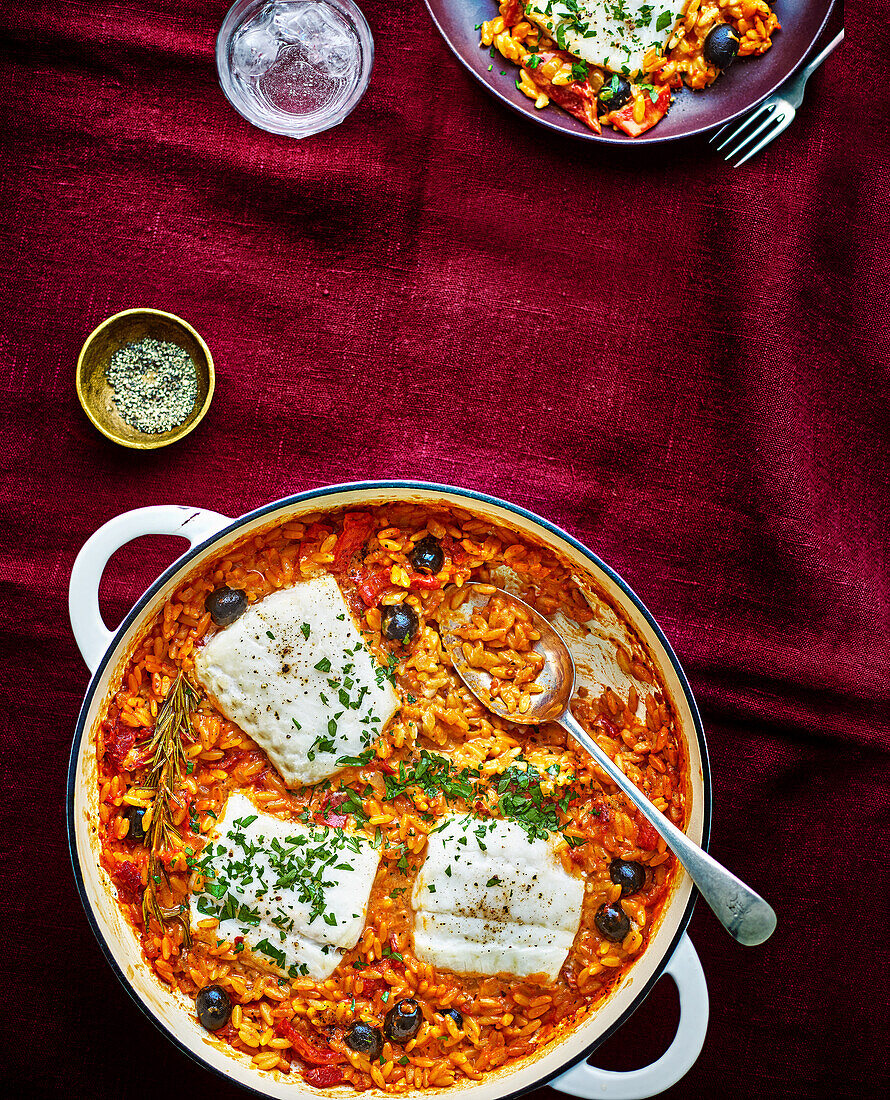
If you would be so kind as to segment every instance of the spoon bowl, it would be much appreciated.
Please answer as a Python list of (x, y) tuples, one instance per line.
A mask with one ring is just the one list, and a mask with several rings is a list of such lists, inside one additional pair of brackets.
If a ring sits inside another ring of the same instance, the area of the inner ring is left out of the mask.
[[(547, 722), (559, 722), (574, 692), (575, 680), (575, 666), (570, 651), (560, 635), (542, 615), (529, 605), (490, 584), (470, 583), (457, 590), (463, 597), (457, 605), (439, 612), (442, 640), (453, 661), (455, 669), (469, 688), (486, 707), (505, 719), (519, 725), (535, 725)], [(495, 594), (505, 597), (528, 613), (541, 637), (533, 647), (544, 659), (544, 668), (535, 681), (544, 691), (533, 697), (526, 712), (511, 711), (502, 701), (490, 693), (491, 676), (488, 672), (470, 665), (462, 650), (463, 639), (454, 632), (470, 622), (473, 611), (483, 611)]]
[[(575, 682), (575, 667), (571, 652), (559, 632), (531, 606), (509, 593), (490, 584), (472, 583), (459, 590), (461, 598), (452, 597), (439, 613), (442, 640), (456, 672), (474, 695), (492, 712), (513, 723), (528, 726), (552, 721), (561, 725), (664, 838), (724, 927), (739, 942), (750, 947), (766, 941), (775, 929), (777, 921), (773, 908), (759, 895), (711, 857), (656, 808), (577, 721), (570, 708)], [(491, 695), (492, 674), (471, 664), (464, 650), (465, 639), (457, 632), (471, 623), (473, 611), (483, 611), (495, 595), (530, 619), (537, 635), (533, 648), (545, 661), (535, 681), (541, 692), (531, 696), (525, 710), (511, 709), (502, 699)]]

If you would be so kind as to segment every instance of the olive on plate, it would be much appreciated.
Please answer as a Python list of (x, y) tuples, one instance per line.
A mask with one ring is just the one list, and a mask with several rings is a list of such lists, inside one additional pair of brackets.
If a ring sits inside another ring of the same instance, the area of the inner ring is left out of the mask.
[(621, 942), (631, 930), (630, 920), (619, 904), (604, 904), (597, 911), (595, 918), (595, 926), (605, 938), (613, 942)]
[(441, 1010), (441, 1015), (444, 1017), (448, 1017), (453, 1020), (458, 1029), (463, 1029), (463, 1018), (462, 1014), (459, 1010), (452, 1008)]
[(408, 555), (412, 567), (417, 573), (436, 574), (441, 571), (445, 561), (444, 553), (438, 540), (433, 535), (428, 535), (418, 541)]
[(218, 985), (210, 985), (202, 988), (196, 996), (196, 1005), (199, 1021), (207, 1030), (216, 1031), (223, 1027), (229, 1020), (232, 1010), (232, 1003), (227, 993)]
[(626, 78), (617, 74), (611, 74), (604, 83), (598, 94), (598, 104), (601, 112), (610, 112), (618, 109), (630, 101), (632, 93), (631, 84)]
[(383, 1049), (383, 1037), (379, 1028), (358, 1021), (350, 1027), (344, 1034), (344, 1042), (351, 1050), (364, 1055), (371, 1061), (375, 1061), (381, 1056)]
[(621, 896), (627, 896), (640, 890), (645, 882), (645, 868), (640, 862), (623, 860), (616, 858), (610, 862), (610, 878), (613, 883), (621, 886)]
[(735, 30), (730, 24), (722, 23), (713, 27), (706, 37), (703, 48), (703, 52), (706, 62), (724, 71), (730, 67), (738, 55), (740, 44), (740, 40)]
[(383, 1030), (385, 1037), (392, 1042), (403, 1045), (415, 1036), (420, 1028), (423, 1017), (419, 1004), (414, 999), (404, 999), (397, 1002), (393, 1008), (386, 1014)]
[(247, 594), (242, 590), (233, 589), (225, 585), (209, 594), (205, 601), (205, 610), (209, 612), (212, 620), (215, 625), (223, 627), (230, 625), (234, 622), (247, 610), (248, 604)]
[(382, 632), (387, 639), (407, 645), (416, 634), (419, 624), (417, 613), (411, 605), (404, 603), (383, 607), (381, 621)]
[(127, 839), (140, 843), (145, 842), (146, 834), (143, 825), (143, 820), (146, 810), (145, 808), (131, 805), (126, 805), (124, 812), (124, 816), (128, 822), (128, 826)]

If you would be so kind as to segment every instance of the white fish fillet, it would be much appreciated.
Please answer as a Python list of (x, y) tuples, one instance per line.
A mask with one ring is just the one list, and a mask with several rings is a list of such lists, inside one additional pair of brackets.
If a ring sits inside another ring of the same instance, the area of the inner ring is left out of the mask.
[(451, 816), (442, 830), (430, 834), (426, 859), (416, 880), (411, 899), (415, 911), (414, 946), (418, 958), (439, 967), (460, 972), (492, 975), (506, 973), (521, 977), (543, 973), (554, 982), (572, 945), (580, 923), (585, 882), (565, 872), (550, 840), (531, 840), (519, 825), (505, 820)]
[(343, 950), (355, 946), (364, 927), (369, 897), (381, 855), (371, 843), (342, 830), (319, 827), (310, 830), (281, 820), (259, 809), (242, 793), (232, 794), (202, 854), (199, 871), (206, 875), (204, 891), (191, 893), (190, 916), (193, 927), (210, 916), (219, 918), (218, 939), (233, 941), (241, 936), (253, 959), (277, 973), (327, 978), (341, 962)]
[(340, 756), (355, 756), (384, 729), (399, 706), (399, 697), (365, 646), (335, 579), (326, 573), (274, 593), (249, 608), (237, 621), (214, 635), (194, 659), (197, 678), (225, 714), (261, 746), (288, 785), (311, 784), (336, 773)]
[(562, 48), (594, 65), (619, 73), (634, 74), (639, 71), (645, 53), (654, 44), (662, 54), (666, 42), (686, 6), (687, 0), (581, 0), (572, 8), (563, 0), (526, 0), (525, 15), (544, 29)]

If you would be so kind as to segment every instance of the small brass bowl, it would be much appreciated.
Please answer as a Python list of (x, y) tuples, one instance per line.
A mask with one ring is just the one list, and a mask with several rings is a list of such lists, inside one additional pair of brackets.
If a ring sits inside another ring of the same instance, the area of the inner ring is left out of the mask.
[[(166, 446), (186, 436), (197, 426), (209, 408), (215, 388), (215, 374), (212, 356), (204, 340), (189, 324), (172, 314), (152, 309), (130, 309), (109, 317), (92, 332), (85, 342), (79, 356), (76, 371), (76, 388), (79, 401), (90, 420), (101, 433), (117, 444), (130, 448), (148, 450)], [(154, 434), (145, 433), (127, 424), (120, 415), (114, 401), (114, 389), (107, 381), (106, 370), (113, 355), (120, 347), (149, 338), (176, 344), (189, 355), (196, 369), (198, 392), (193, 410), (182, 423), (166, 432)]]

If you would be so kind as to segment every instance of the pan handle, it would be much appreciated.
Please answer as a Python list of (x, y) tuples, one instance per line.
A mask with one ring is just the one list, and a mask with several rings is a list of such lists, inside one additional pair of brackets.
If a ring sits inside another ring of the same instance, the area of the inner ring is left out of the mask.
[(551, 1083), (551, 1087), (561, 1092), (588, 1100), (603, 1098), (610, 1100), (640, 1100), (660, 1094), (680, 1080), (690, 1069), (700, 1054), (706, 1033), (709, 1013), (709, 1002), (706, 981), (700, 961), (688, 936), (684, 934), (665, 969), (676, 985), (680, 1000), (680, 1019), (676, 1035), (667, 1051), (650, 1065), (628, 1072), (606, 1071), (582, 1062)]
[(85, 543), (74, 562), (69, 585), (69, 616), (75, 639), (82, 656), (91, 673), (95, 671), (115, 635), (106, 626), (101, 616), (98, 600), (99, 586), (106, 564), (115, 551), (135, 538), (156, 534), (184, 537), (194, 547), (233, 521), (229, 518), (210, 510), (172, 505), (161, 505), (132, 510), (117, 516), (100, 527)]

